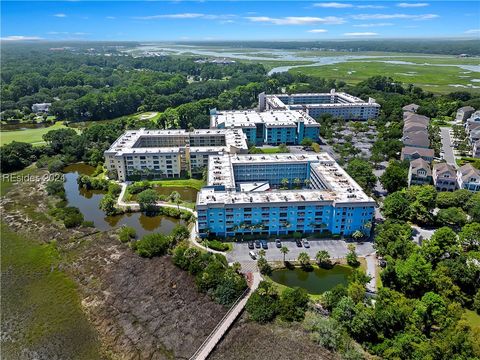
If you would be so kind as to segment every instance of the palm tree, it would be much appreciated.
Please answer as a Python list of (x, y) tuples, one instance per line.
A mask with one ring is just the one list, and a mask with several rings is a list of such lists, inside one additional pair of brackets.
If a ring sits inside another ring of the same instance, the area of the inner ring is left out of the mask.
[(305, 179), (304, 182), (305, 187), (309, 188), (307, 187), (309, 187), (311, 182), (310, 179)]
[(282, 178), (281, 181), (282, 188), (287, 189), (288, 187), (289, 182), (288, 178)]
[(177, 204), (177, 208), (179, 209), (179, 205), (181, 198), (181, 196), (179, 192), (177, 191), (173, 191), (170, 195), (170, 199), (175, 203)]
[(298, 261), (302, 267), (306, 267), (306, 266), (310, 265), (310, 258), (307, 252), (301, 252), (298, 256), (297, 261), (298, 259)]
[(352, 239), (353, 238), (356, 240), (358, 240), (364, 237), (363, 231), (362, 233), (360, 230), (356, 230), (352, 235)]
[(286, 246), (282, 246), (280, 249), (280, 251), (283, 255), (283, 261), (285, 264), (285, 259), (286, 255), (289, 251), (289, 250)]
[(266, 253), (264, 249), (260, 249), (258, 252), (258, 254), (262, 259), (266, 254)]
[(293, 181), (294, 184), (296, 188), (299, 188), (301, 183), (301, 180), (299, 178), (295, 178)]
[(315, 257), (318, 264), (320, 266), (328, 264), (330, 264), (331, 259), (329, 254), (327, 250), (321, 250), (317, 252), (316, 257)]

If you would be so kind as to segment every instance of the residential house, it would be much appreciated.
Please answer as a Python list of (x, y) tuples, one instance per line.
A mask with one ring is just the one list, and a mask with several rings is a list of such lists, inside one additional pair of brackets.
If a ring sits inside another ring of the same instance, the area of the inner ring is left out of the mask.
[(430, 163), (433, 161), (434, 155), (434, 150), (432, 149), (421, 148), (415, 147), (403, 147), (401, 153), (401, 160), (406, 160), (411, 161), (416, 159), (420, 159), (420, 158)]
[(480, 170), (477, 169), (470, 164), (465, 164), (458, 169), (457, 179), (458, 183), (460, 189), (466, 189), (475, 192), (480, 191)]
[(464, 106), (466, 107), (459, 108), (457, 111), (456, 116), (456, 120), (464, 122), (465, 121), (475, 112), (475, 109), (473, 107), (469, 106)]
[(420, 106), (416, 104), (412, 103), (413, 104), (409, 104), (403, 107), (402, 108), (403, 111), (406, 112), (416, 113), (418, 110)]
[(435, 186), (438, 191), (453, 191), (458, 188), (457, 179), (456, 169), (452, 165), (445, 163), (438, 163), (433, 165), (433, 181)]
[(421, 124), (425, 126), (425, 128), (429, 126), (428, 125), (430, 120), (431, 119), (426, 116), (416, 114), (412, 113), (404, 113), (404, 124), (412, 123)]
[(415, 147), (425, 148), (429, 149), (430, 143), (428, 133), (427, 131), (414, 131), (405, 133), (404, 134), (403, 138), (402, 138), (404, 146)]
[(419, 158), (410, 162), (408, 177), (408, 182), (409, 186), (414, 185), (429, 185), (432, 181), (432, 173), (431, 168), (428, 162), (421, 158)]
[(42, 112), (47, 113), (49, 110), (50, 105), (51, 107), (51, 103), (37, 103), (32, 105), (32, 112), (37, 113)]
[(472, 157), (476, 158), (480, 158), (480, 140), (477, 140), (477, 141), (473, 143), (472, 153)]

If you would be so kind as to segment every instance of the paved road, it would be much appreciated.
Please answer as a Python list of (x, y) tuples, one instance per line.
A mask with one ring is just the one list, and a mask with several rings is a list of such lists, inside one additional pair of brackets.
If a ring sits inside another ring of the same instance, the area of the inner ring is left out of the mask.
[[(286, 241), (282, 241), (282, 245), (287, 247), (290, 250), (285, 258), (288, 261), (296, 260), (300, 252), (307, 252), (314, 261), (316, 253), (320, 250), (327, 250), (332, 258), (344, 258), (348, 252), (347, 243), (342, 240), (321, 240), (309, 240), (310, 248), (299, 247), (298, 248), (294, 240)], [(234, 243), (233, 250), (226, 255), (229, 262), (234, 262), (247, 263), (253, 261), (249, 254), (248, 244), (246, 243)], [(273, 241), (269, 241), (265, 256), (268, 261), (283, 261), (283, 255)], [(366, 256), (374, 251), (372, 243), (368, 242), (363, 243), (355, 243), (356, 247), (356, 251), (359, 256)], [(252, 251), (258, 252), (259, 248)]]
[(442, 149), (444, 153), (444, 157), (445, 161), (449, 164), (451, 164), (457, 167), (453, 150), (452, 145), (450, 133), (450, 128), (446, 127), (441, 127), (440, 130), (441, 135)]
[(373, 253), (368, 255), (364, 258), (366, 259), (367, 271), (366, 270), (367, 275), (371, 277), (371, 278), (370, 282), (366, 284), (367, 291), (372, 292), (376, 292), (376, 264), (377, 260), (376, 253)]
[(189, 359), (191, 360), (204, 360), (208, 357), (211, 352), (222, 338), (236, 319), (240, 314), (245, 306), (250, 296), (257, 288), (261, 280), (261, 275), (256, 271), (253, 275), (253, 282), (247, 295), (242, 298), (237, 304), (233, 306), (225, 316), (206, 340), (200, 347), (198, 351)]

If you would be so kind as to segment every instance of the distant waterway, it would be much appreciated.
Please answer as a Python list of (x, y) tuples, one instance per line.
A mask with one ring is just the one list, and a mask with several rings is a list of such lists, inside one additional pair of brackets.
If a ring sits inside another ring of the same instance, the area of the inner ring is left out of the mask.
[[(135, 51), (145, 52), (166, 51), (176, 54), (191, 54), (209, 57), (224, 58), (231, 58), (243, 60), (274, 61), (296, 61), (311, 62), (311, 64), (281, 66), (271, 69), (268, 74), (270, 75), (275, 73), (286, 72), (293, 68), (329, 65), (355, 60), (359, 60), (376, 61), (373, 59), (379, 59), (392, 58), (393, 60), (377, 60), (383, 62), (395, 64), (427, 66), (455, 66), (462, 69), (470, 71), (480, 72), (480, 65), (446, 64), (428, 64), (429, 55), (409, 55), (409, 57), (424, 58), (428, 61), (423, 64), (405, 61), (394, 60), (397, 57), (405, 57), (405, 55), (349, 55), (327, 56), (302, 56), (295, 52), (276, 49), (258, 49), (258, 53), (262, 56), (255, 56), (255, 53), (236, 52), (226, 49), (220, 49), (216, 50), (210, 49), (203, 49), (191, 46), (175, 46), (175, 47), (152, 44), (146, 44), (135, 48)], [(265, 56), (267, 52), (271, 56)]]

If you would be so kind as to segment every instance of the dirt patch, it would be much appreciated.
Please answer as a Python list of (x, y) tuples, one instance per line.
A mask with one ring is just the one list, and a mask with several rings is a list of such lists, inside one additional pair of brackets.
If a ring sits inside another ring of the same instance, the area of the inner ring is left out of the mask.
[(261, 325), (248, 320), (246, 313), (235, 322), (233, 326), (211, 355), (208, 360), (236, 360), (240, 359), (259, 360), (289, 360), (293, 359), (312, 360), (339, 360), (338, 356), (333, 354), (311, 342), (307, 334), (300, 328), (293, 325), (288, 327), (281, 325), (273, 324)]
[[(82, 308), (98, 333), (102, 346), (102, 351), (108, 359), (187, 359), (193, 354), (227, 311), (224, 307), (215, 303), (206, 295), (198, 292), (192, 276), (174, 266), (168, 257), (149, 259), (140, 258), (126, 246), (121, 244), (113, 232), (99, 232), (94, 228), (66, 229), (47, 215), (50, 199), (46, 194), (42, 183), (19, 183), (12, 187), (0, 202), (4, 222), (10, 229), (24, 237), (26, 241), (45, 243), (55, 241), (60, 258), (56, 269), (66, 274), (75, 281), (78, 287)], [(44, 354), (37, 354), (41, 358), (57, 358), (52, 351)], [(63, 354), (69, 358), (75, 358), (77, 354)]]

